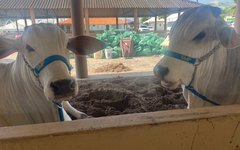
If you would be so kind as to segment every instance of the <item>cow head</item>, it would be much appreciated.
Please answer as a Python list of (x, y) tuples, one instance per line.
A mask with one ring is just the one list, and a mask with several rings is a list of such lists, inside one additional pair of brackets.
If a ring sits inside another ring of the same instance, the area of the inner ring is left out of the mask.
[[(88, 54), (97, 50), (103, 49), (105, 45), (101, 42), (93, 38), (85, 36), (80, 36), (73, 38), (69, 39), (63, 30), (52, 24), (37, 24), (29, 27), (25, 30), (21, 38), (16, 40), (12, 40), (1, 38), (0, 41), (0, 59), (9, 55), (17, 51), (22, 59), (28, 67), (35, 68), (41, 68), (37, 75), (35, 71), (35, 78), (32, 74), (32, 76), (35, 80), (39, 79), (41, 86), (42, 84), (43, 90), (45, 95), (48, 100), (58, 102), (64, 100), (69, 100), (73, 96), (77, 94), (78, 90), (77, 82), (74, 78), (70, 76), (69, 72), (70, 68), (69, 59), (69, 51), (66, 49), (72, 50), (74, 53), (83, 55)], [(54, 59), (57, 60), (53, 61), (45, 66), (44, 65), (45, 61), (50, 61)]]
[[(199, 58), (203, 56), (209, 52), (219, 44), (227, 49), (237, 48), (240, 44), (240, 39), (238, 35), (233, 28), (228, 27), (222, 18), (220, 17), (221, 11), (219, 8), (208, 6), (203, 6), (188, 10), (181, 15), (172, 28), (170, 32), (169, 39), (169, 45), (168, 49), (175, 52), (194, 58)], [(156, 76), (161, 78), (161, 82), (163, 86), (173, 89), (177, 88), (181, 84), (187, 85), (191, 82), (194, 69), (194, 65), (185, 62), (168, 56), (164, 56), (154, 68), (154, 72)]]

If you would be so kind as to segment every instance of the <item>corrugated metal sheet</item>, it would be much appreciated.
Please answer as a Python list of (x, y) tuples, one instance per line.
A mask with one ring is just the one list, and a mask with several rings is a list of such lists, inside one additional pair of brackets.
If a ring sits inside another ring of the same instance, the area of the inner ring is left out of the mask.
[[(133, 8), (139, 8), (139, 16), (149, 16), (167, 14), (175, 12), (185, 9), (199, 6), (201, 4), (187, 0), (84, 0), (84, 8), (89, 8), (89, 13), (90, 17), (113, 17), (117, 16), (122, 17), (133, 17)], [(36, 17), (40, 18), (58, 17), (71, 17), (70, 8), (70, 0), (0, 0), (0, 17), (8, 17), (25, 18), (29, 18), (29, 8), (34, 8), (36, 13)]]
[[(187, 0), (84, 0), (84, 7), (87, 8), (184, 8), (195, 7), (199, 5), (198, 3)], [(0, 0), (0, 9), (24, 9), (28, 8), (45, 9), (66, 9), (70, 8), (70, 0)]]

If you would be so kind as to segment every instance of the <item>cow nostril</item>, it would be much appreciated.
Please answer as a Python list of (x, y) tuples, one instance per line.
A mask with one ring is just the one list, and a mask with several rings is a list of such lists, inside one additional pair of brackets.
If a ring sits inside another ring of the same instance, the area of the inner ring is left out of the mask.
[(164, 77), (165, 76), (169, 73), (169, 69), (166, 67), (162, 67), (164, 66), (157, 65), (156, 67), (155, 65), (154, 71), (155, 75), (159, 75), (160, 77)]
[(61, 95), (61, 96), (70, 94), (74, 92), (76, 85), (75, 81), (73, 80), (60, 80), (58, 81), (57, 81), (50, 83), (50, 87), (52, 88), (55, 95)]
[(58, 83), (57, 85), (55, 82), (51, 82), (50, 86), (54, 91), (54, 93), (58, 91), (59, 89)]
[(76, 85), (76, 84), (73, 80), (70, 85), (70, 89), (73, 90), (75, 89)]

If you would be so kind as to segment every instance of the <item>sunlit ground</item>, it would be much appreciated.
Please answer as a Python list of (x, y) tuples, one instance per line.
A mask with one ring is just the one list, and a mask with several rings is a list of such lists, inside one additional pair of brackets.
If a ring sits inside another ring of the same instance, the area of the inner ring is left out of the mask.
[[(135, 57), (131, 59), (120, 58), (116, 59), (100, 59), (88, 58), (88, 69), (89, 75), (100, 74), (120, 74), (116, 72), (106, 72), (96, 73), (95, 70), (96, 68), (101, 67), (108, 64), (117, 63), (123, 63), (123, 65), (128, 67), (132, 70), (127, 72), (152, 72), (153, 68), (160, 59), (162, 57), (158, 56), (151, 56), (149, 57)], [(70, 62), (74, 68), (72, 71), (72, 76), (74, 76), (76, 75), (75, 66), (75, 60), (71, 58)], [(15, 53), (10, 56), (5, 58), (6, 59), (16, 59), (17, 53)], [(128, 73), (126, 72), (119, 72), (122, 73)]]

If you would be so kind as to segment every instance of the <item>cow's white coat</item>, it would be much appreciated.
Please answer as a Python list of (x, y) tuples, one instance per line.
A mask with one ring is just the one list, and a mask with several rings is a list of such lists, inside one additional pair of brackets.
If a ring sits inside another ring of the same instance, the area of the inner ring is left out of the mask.
[[(51, 88), (50, 87), (50, 83), (56, 81), (64, 79), (72, 79), (66, 66), (62, 61), (55, 61), (41, 71), (39, 78), (44, 89), (42, 89), (33, 73), (29, 68), (24, 61), (23, 56), (24, 55), (29, 64), (33, 67), (40, 63), (47, 57), (53, 55), (61, 55), (68, 59), (69, 54), (67, 48), (68, 39), (65, 33), (59, 28), (50, 24), (40, 24), (38, 25), (34, 25), (28, 28), (26, 32), (24, 32), (23, 37), (15, 41), (7, 40), (3, 38), (0, 38), (0, 54), (5, 50), (11, 51), (18, 50), (18, 55), (16, 61), (0, 60), (0, 126), (6, 126), (28, 124), (38, 123), (59, 121), (59, 117), (57, 112), (57, 108), (52, 102), (55, 98)], [(63, 102), (63, 107), (78, 118), (82, 118), (84, 114), (76, 110), (67, 102)], [(26, 45), (30, 45), (36, 51), (30, 52), (26, 49)], [(69, 116), (64, 111), (65, 120), (71, 120)], [(78, 90), (76, 85), (75, 94), (76, 94)], [(69, 97), (65, 98), (69, 100)]]
[[(191, 57), (198, 58), (206, 54), (214, 48), (219, 43), (221, 43), (220, 48), (209, 58), (198, 67), (193, 85), (195, 89), (212, 100), (223, 105), (240, 103), (240, 50), (239, 46), (240, 42), (239, 37), (235, 32), (228, 35), (230, 43), (223, 43), (225, 37), (220, 37), (219, 34), (226, 26), (225, 22), (220, 18), (219, 14), (214, 14), (216, 8), (205, 6), (204, 7), (196, 8), (188, 11), (183, 14), (176, 23), (170, 32), (170, 40), (169, 49)], [(163, 78), (167, 82), (172, 83), (172, 89), (176, 88), (179, 84), (183, 85), (184, 96), (188, 103), (190, 109), (191, 108), (206, 106), (212, 106), (211, 104), (203, 101), (184, 88), (184, 85), (188, 85), (191, 82), (194, 66), (185, 62), (164, 56), (157, 65), (168, 67), (169, 73)], [(193, 40), (201, 31), (207, 34), (202, 40), (198, 41)]]

